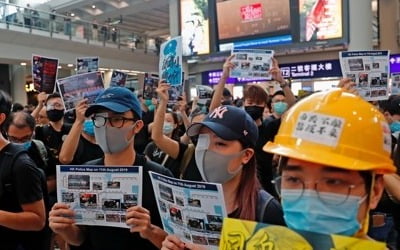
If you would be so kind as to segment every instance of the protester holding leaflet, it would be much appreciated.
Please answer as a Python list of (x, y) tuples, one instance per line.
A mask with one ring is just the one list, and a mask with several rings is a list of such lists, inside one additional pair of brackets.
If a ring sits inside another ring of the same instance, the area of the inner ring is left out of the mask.
[(141, 206), (129, 207), (126, 212), (126, 223), (131, 229), (102, 226), (76, 226), (74, 218), (75, 214), (66, 203), (56, 203), (51, 210), (49, 219), (52, 230), (60, 235), (71, 245), (85, 247), (89, 249), (117, 249), (121, 250), (134, 248), (139, 249), (158, 249), (167, 234), (160, 228), (162, 225), (148, 171), (156, 172), (168, 176), (172, 176), (170, 171), (136, 153), (133, 146), (135, 135), (144, 127), (141, 119), (142, 111), (137, 97), (128, 89), (121, 87), (113, 87), (107, 89), (100, 94), (93, 105), (86, 110), (85, 115), (93, 120), (95, 137), (97, 142), (104, 152), (104, 157), (87, 163), (87, 165), (124, 166), (143, 166), (142, 194), (144, 198)]
[[(258, 130), (252, 118), (242, 109), (232, 106), (220, 106), (210, 113), (203, 122), (192, 124), (187, 132), (190, 137), (198, 137), (197, 144), (186, 171), (187, 173), (182, 173), (184, 178), (191, 180), (195, 178), (208, 182), (221, 183), (223, 187), (226, 208), (229, 217), (266, 222), (272, 224), (284, 224), (279, 203), (273, 197), (262, 212), (258, 213), (257, 207), (262, 205), (265, 197), (271, 197), (266, 191), (261, 191), (256, 175), (256, 167), (254, 153), (254, 147), (258, 137)], [(160, 83), (157, 90), (160, 101), (153, 125), (152, 137), (157, 146), (174, 159), (182, 160), (186, 147), (162, 134), (162, 130), (168, 97), (168, 84)], [(163, 249), (184, 249), (180, 247), (183, 242), (175, 236), (169, 235), (163, 243)], [(190, 248), (189, 244), (185, 246)]]

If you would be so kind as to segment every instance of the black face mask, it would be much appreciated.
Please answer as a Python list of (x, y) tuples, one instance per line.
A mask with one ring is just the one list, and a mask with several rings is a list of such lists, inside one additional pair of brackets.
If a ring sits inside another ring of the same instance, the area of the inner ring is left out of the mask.
[(245, 110), (252, 118), (255, 121), (261, 118), (263, 114), (264, 110), (264, 107), (262, 107), (254, 105), (255, 106), (245, 106)]
[(64, 110), (58, 110), (54, 109), (52, 110), (47, 110), (46, 112), (49, 120), (53, 122), (55, 122), (59, 121), (63, 118), (64, 114)]

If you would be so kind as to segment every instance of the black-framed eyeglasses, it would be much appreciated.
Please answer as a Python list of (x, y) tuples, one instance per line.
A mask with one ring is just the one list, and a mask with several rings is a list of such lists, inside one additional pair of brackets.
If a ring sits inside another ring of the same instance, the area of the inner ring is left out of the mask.
[(95, 115), (90, 119), (92, 119), (94, 126), (98, 128), (105, 126), (107, 122), (108, 121), (112, 128), (113, 127), (119, 128), (123, 127), (126, 121), (134, 121), (134, 122), (138, 119), (132, 118), (128, 118), (121, 116), (106, 117), (101, 115)]
[[(353, 184), (341, 179), (335, 178), (323, 178), (313, 183), (314, 187), (319, 199), (323, 202), (327, 204), (334, 205), (338, 205), (344, 203), (348, 198), (351, 193), (351, 190), (357, 186), (362, 184)], [(304, 191), (306, 188), (306, 183), (301, 179), (297, 177), (289, 175), (283, 175), (272, 180), (272, 184), (273, 183), (277, 192), (281, 196), (285, 196), (285, 192), (289, 192), (292, 194), (283, 198), (294, 200), (300, 199), (303, 195)], [(338, 194), (337, 197), (341, 197), (341, 199), (333, 199), (328, 195), (323, 194)], [(293, 190), (301, 190), (301, 192), (296, 192), (297, 195), (293, 195)]]

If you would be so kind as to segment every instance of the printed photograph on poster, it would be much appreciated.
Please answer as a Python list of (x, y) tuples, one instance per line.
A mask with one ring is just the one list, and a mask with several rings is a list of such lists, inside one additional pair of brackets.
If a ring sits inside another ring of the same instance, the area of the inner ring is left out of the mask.
[(151, 100), (153, 98), (157, 98), (157, 94), (156, 89), (158, 88), (158, 84), (159, 80), (156, 78), (149, 76), (148, 76), (144, 78), (143, 98), (143, 99), (147, 100)]
[(396, 95), (400, 94), (400, 73), (392, 73), (391, 76), (391, 93), (392, 95)]
[(256, 78), (271, 79), (271, 76), (269, 75), (269, 71), (272, 66), (272, 59), (274, 55), (274, 51), (270, 50), (250, 49), (232, 49), (232, 55), (235, 55), (231, 61), (235, 66), (230, 73), (230, 77), (241, 78)]
[(96, 98), (104, 89), (104, 85), (102, 76), (100, 72), (91, 72), (88, 73), (76, 75), (61, 79), (57, 80), (57, 86), (60, 92), (61, 97), (64, 103), (66, 111), (74, 109), (76, 104), (81, 100), (85, 98), (88, 99), (88, 104), (94, 103)]
[(300, 20), (299, 24), (300, 36), (300, 41), (302, 42), (315, 41), (329, 39), (340, 38), (343, 36), (342, 23), (342, 1), (332, 0), (304, 0), (299, 2), (299, 16)]
[(153, 187), (164, 229), (167, 233), (176, 235), (185, 242), (190, 242), (202, 245), (212, 250), (217, 249), (222, 228), (223, 218), (227, 217), (222, 188), (221, 184), (187, 181), (164, 176), (153, 172), (149, 172), (152, 181)]
[(345, 52), (340, 52), (339, 56), (340, 60), (340, 64), (343, 76), (352, 79), (352, 81), (356, 83), (356, 89), (361, 97), (368, 101), (388, 100), (389, 94), (389, 51), (347, 51)]
[(166, 81), (171, 85), (174, 86), (182, 85), (183, 81), (182, 68), (182, 37), (178, 36), (161, 44), (160, 50), (159, 73), (160, 78)]
[(211, 87), (204, 85), (196, 85), (196, 88), (197, 96), (199, 99), (200, 100), (207, 100), (211, 99), (212, 93), (213, 93), (213, 89)]
[(168, 104), (174, 104), (179, 101), (180, 101), (184, 91), (183, 85), (178, 85), (174, 86), (170, 86), (170, 87), (168, 91), (169, 96), (169, 100)]
[(58, 202), (66, 203), (73, 209), (76, 215), (76, 224), (81, 225), (109, 226), (114, 227), (128, 228), (129, 226), (125, 224), (126, 219), (125, 217), (126, 209), (133, 206), (142, 204), (142, 167), (138, 166), (110, 166), (62, 165), (57, 165), (56, 173), (57, 175), (57, 196)]
[(97, 57), (78, 57), (76, 60), (77, 70), (77, 74), (81, 74), (85, 73), (94, 72), (98, 71), (99, 65), (99, 58)]
[(58, 64), (59, 60), (55, 58), (51, 58), (38, 55), (32, 55), (32, 78), (35, 90), (39, 92), (44, 92), (50, 94), (54, 92), (55, 88), (58, 70)]
[(210, 53), (209, 27), (208, 0), (199, 1), (195, 0), (180, 0), (180, 6), (181, 28), (182, 42), (183, 56), (188, 56), (206, 54)]
[(110, 83), (110, 87), (121, 86), (119, 87), (124, 87), (126, 83), (126, 80), (128, 75), (126, 73), (119, 71), (113, 70), (113, 71)]

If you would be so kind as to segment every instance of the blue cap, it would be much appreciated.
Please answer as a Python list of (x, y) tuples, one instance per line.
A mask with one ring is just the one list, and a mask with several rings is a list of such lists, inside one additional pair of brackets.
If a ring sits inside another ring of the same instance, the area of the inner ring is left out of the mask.
[(195, 136), (199, 134), (200, 129), (204, 126), (208, 128), (214, 132), (217, 136), (225, 140), (238, 140), (242, 142), (246, 146), (255, 146), (258, 138), (258, 129), (253, 119), (247, 113), (245, 110), (236, 107), (234, 106), (227, 105), (223, 106), (220, 106), (208, 114), (204, 120), (200, 123), (196, 123), (190, 126), (187, 131), (188, 136)]
[(87, 117), (95, 113), (100, 109), (107, 109), (117, 113), (122, 113), (132, 110), (140, 119), (142, 116), (142, 112), (140, 103), (136, 95), (126, 88), (124, 87), (110, 87), (102, 92), (96, 99), (94, 104), (90, 105), (90, 107), (86, 110), (85, 115)]

